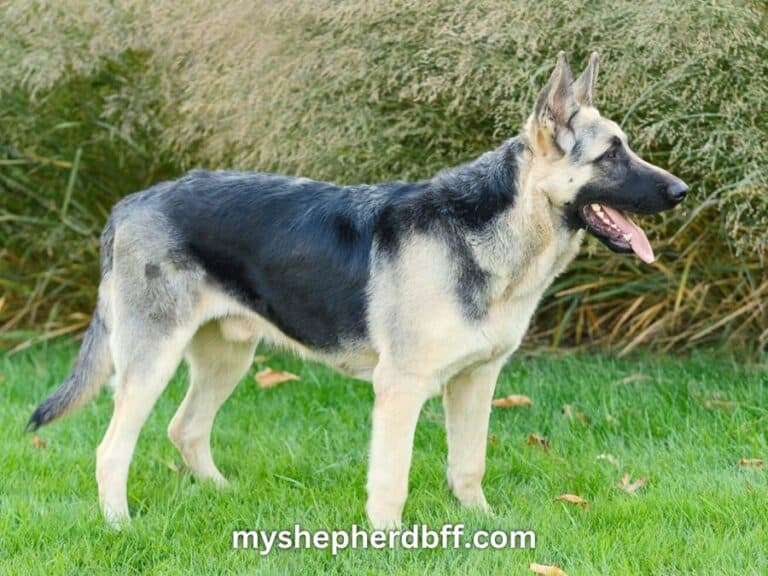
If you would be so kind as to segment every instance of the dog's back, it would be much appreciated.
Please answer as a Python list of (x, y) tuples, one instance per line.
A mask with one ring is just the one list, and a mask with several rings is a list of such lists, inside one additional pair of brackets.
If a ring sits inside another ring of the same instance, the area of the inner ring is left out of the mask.
[(365, 290), (368, 279), (374, 219), (387, 194), (369, 194), (370, 187), (344, 188), (323, 182), (259, 173), (212, 172), (195, 171), (178, 181), (158, 198), (158, 207), (178, 235), (181, 252), (203, 268), (209, 279), (292, 338), (313, 347), (330, 350), (342, 340), (363, 338), (365, 331)]

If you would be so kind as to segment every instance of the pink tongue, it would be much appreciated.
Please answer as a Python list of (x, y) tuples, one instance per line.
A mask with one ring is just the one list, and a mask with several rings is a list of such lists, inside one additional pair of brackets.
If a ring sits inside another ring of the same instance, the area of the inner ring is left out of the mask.
[(608, 216), (624, 234), (631, 234), (630, 246), (637, 256), (646, 263), (652, 263), (655, 259), (653, 251), (651, 246), (644, 231), (621, 212), (604, 205), (602, 207)]

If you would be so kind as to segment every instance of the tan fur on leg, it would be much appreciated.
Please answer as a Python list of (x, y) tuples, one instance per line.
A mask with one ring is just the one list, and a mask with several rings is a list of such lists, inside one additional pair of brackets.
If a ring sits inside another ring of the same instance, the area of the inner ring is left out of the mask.
[(121, 341), (122, 348), (116, 351), (116, 385), (113, 415), (107, 432), (97, 451), (96, 474), (101, 508), (107, 522), (114, 527), (118, 527), (129, 519), (127, 496), (127, 482), (129, 469), (133, 454), (141, 429), (156, 401), (177, 368), (183, 350), (190, 336), (189, 331), (180, 331), (158, 343), (146, 341)]
[(408, 477), (411, 461), (415, 429), (422, 406), (430, 394), (433, 382), (402, 373), (389, 364), (379, 363), (374, 372), (374, 385), (376, 397), (373, 413), (373, 425), (369, 465), (367, 513), (374, 528), (379, 529), (399, 527), (403, 507), (408, 494)]
[(168, 434), (172, 442), (179, 450), (186, 464), (195, 476), (202, 479), (212, 479), (217, 485), (226, 486), (226, 481), (215, 465), (211, 454), (210, 437), (215, 417), (219, 409), (233, 391), (250, 366), (255, 346), (255, 340), (234, 342), (228, 340), (231, 334), (224, 335), (219, 323), (213, 322), (202, 327), (193, 338), (187, 349), (187, 358), (190, 368), (190, 385), (186, 396), (169, 425)]
[(485, 469), (485, 456), (492, 396), (500, 370), (503, 365), (503, 361), (495, 361), (464, 372), (453, 378), (446, 387), (443, 397), (448, 445), (448, 466), (447, 475), (450, 488), (463, 505), (490, 510), (483, 493), (481, 484)]

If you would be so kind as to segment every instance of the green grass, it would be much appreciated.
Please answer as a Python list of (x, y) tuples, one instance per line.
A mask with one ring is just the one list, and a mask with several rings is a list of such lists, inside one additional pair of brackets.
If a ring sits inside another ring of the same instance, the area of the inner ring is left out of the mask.
[[(100, 520), (93, 474), (94, 450), (110, 419), (111, 402), (106, 392), (76, 415), (41, 431), (48, 447), (38, 448), (22, 430), (34, 405), (67, 374), (75, 351), (71, 344), (54, 344), (0, 359), (0, 419), (5, 437), (0, 455), (0, 574), (147, 574), (258, 573), (529, 574), (528, 563), (558, 564), (570, 574), (768, 574), (768, 483), (765, 470), (741, 468), (740, 457), (768, 458), (768, 378), (764, 366), (748, 368), (726, 358), (699, 354), (686, 359), (641, 357), (622, 361), (590, 356), (518, 356), (503, 373), (496, 394), (524, 393), (535, 399), (534, 407), (493, 411), (491, 429), (498, 442), (489, 448), (485, 492), (496, 513), (491, 517), (463, 510), (450, 496), (444, 478), (445, 444), (440, 400), (427, 404), (418, 430), (405, 523), (466, 523), (468, 529), (536, 529), (537, 550), (474, 551), (460, 550), (344, 551), (334, 559), (328, 551), (278, 551), (267, 557), (229, 549), (232, 529), (290, 527), (296, 522), (309, 529), (340, 528), (364, 523), (364, 485), (372, 392), (369, 386), (288, 356), (271, 355), (268, 365), (299, 373), (303, 380), (262, 391), (249, 375), (220, 414), (214, 433), (214, 452), (220, 467), (234, 485), (222, 493), (176, 469), (181, 460), (165, 437), (166, 426), (184, 393), (183, 373), (172, 382), (144, 429), (131, 472), (128, 497), (135, 522), (121, 534), (108, 531)], [(649, 480), (636, 496), (615, 487), (624, 472)], [(589, 500), (588, 509), (552, 501), (560, 493), (575, 493)], [(525, 443), (531, 431), (550, 438), (549, 452)], [(587, 415), (588, 426), (562, 415), (564, 403)], [(727, 409), (706, 407), (709, 398), (736, 403)], [(595, 458), (602, 453), (614, 455), (620, 466)]]

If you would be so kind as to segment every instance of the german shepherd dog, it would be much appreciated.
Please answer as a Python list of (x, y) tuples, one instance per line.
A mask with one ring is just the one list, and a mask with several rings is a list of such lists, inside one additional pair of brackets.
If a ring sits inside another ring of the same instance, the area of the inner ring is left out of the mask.
[(100, 505), (107, 521), (116, 527), (129, 518), (126, 485), (131, 458), (143, 423), (183, 357), (190, 364), (190, 386), (167, 431), (189, 469), (198, 477), (226, 484), (211, 455), (210, 437), (215, 415), (251, 365), (255, 346), (262, 339), (280, 344), (358, 378), (372, 381), (375, 392), (366, 507), (373, 528), (397, 527), (407, 495), (414, 432), (421, 408), (429, 397), (443, 394), (448, 444), (447, 479), (453, 493), (463, 505), (488, 509), (482, 486), (491, 399), (500, 370), (522, 340), (541, 295), (577, 254), (586, 229), (614, 252), (632, 253), (648, 264), (655, 258), (646, 234), (626, 213), (652, 214), (674, 207), (687, 195), (685, 182), (635, 155), (619, 125), (601, 116), (592, 103), (599, 62), (595, 53), (575, 83), (562, 53), (522, 132), (479, 158), (424, 181), (347, 186), (264, 173), (194, 171), (127, 197), (116, 205), (101, 236), (101, 278), (96, 308), (71, 375), (35, 411), (29, 422), (33, 430), (85, 404), (115, 372), (114, 414), (95, 456)]

